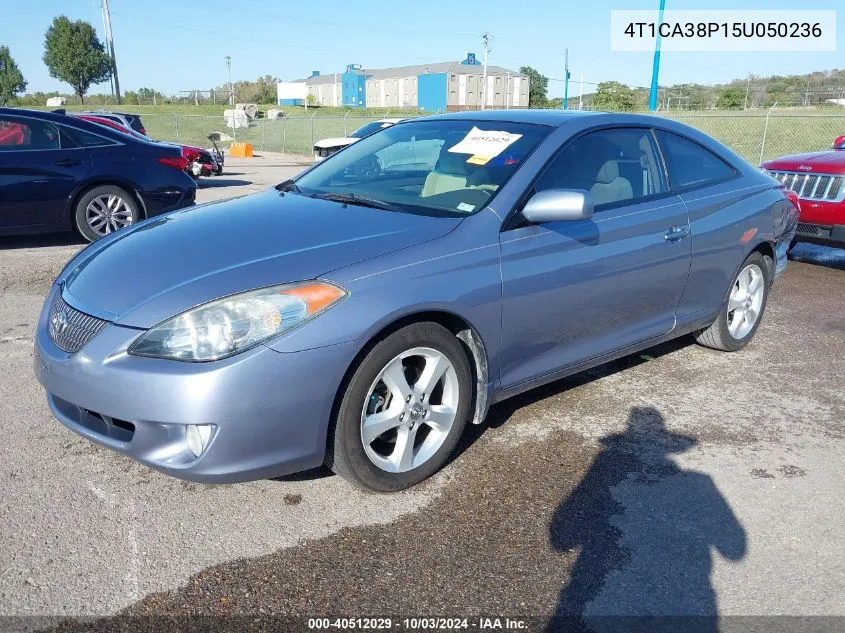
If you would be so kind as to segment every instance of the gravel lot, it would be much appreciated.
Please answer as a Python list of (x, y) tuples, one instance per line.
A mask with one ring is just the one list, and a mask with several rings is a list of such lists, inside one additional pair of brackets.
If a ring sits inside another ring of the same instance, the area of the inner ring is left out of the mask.
[[(32, 334), (43, 298), (54, 276), (81, 244), (70, 236), (0, 239), (0, 437), (4, 455), (0, 466), (0, 615), (114, 616), (96, 625), (105, 628), (125, 618), (163, 614), (448, 615), (518, 616), (679, 614), (845, 616), (845, 485), (841, 473), (845, 434), (845, 299), (845, 252), (803, 245), (775, 287), (757, 339), (742, 353), (723, 355), (682, 339), (497, 405), (485, 425), (468, 430), (458, 458), (440, 475), (412, 491), (387, 497), (360, 493), (325, 472), (234, 486), (206, 486), (173, 480), (78, 438), (52, 418), (31, 369)], [(256, 191), (302, 170), (285, 157), (265, 156), (251, 161), (231, 159), (226, 175), (205, 182), (200, 201)], [(135, 627), (164, 630), (163, 622), (141, 618)]]

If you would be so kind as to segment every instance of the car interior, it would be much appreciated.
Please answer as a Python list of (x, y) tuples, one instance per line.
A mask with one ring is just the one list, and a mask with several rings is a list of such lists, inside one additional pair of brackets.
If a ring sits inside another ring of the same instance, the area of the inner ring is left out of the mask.
[(60, 148), (60, 142), (58, 130), (54, 126), (38, 122), (32, 123), (23, 123), (19, 121), (0, 121), (0, 151), (19, 150), (51, 150)]
[(579, 138), (562, 150), (539, 179), (535, 188), (539, 190), (554, 189), (578, 189), (591, 191), (596, 207), (645, 197), (666, 190), (653, 143), (648, 130), (630, 129), (595, 131)]

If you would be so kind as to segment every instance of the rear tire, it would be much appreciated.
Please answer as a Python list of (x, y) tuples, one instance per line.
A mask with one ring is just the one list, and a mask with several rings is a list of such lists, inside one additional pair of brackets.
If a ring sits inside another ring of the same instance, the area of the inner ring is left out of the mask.
[(474, 399), (472, 374), (467, 356), (461, 343), (450, 331), (437, 323), (423, 322), (406, 326), (389, 335), (373, 347), (356, 368), (346, 386), (328, 435), (326, 463), (334, 472), (359, 487), (378, 492), (392, 492), (409, 488), (436, 473), (453, 452), (464, 429)]
[(703, 346), (722, 351), (737, 351), (745, 347), (754, 336), (761, 322), (766, 305), (771, 281), (771, 268), (767, 259), (760, 252), (753, 252), (743, 263), (733, 280), (726, 301), (717, 318), (710, 326), (695, 333), (695, 340)]
[(112, 185), (100, 185), (92, 188), (81, 197), (77, 203), (74, 213), (75, 226), (82, 237), (91, 242), (127, 226), (137, 223), (141, 218), (140, 205), (132, 194), (120, 187)]

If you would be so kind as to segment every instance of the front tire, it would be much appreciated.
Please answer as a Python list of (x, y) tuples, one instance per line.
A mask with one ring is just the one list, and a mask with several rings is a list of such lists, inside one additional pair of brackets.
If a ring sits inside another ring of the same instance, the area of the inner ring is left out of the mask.
[(472, 374), (467, 356), (461, 343), (450, 331), (437, 323), (423, 322), (403, 327), (376, 344), (356, 368), (345, 389), (328, 436), (327, 464), (333, 471), (359, 487), (380, 492), (394, 492), (413, 486), (437, 472), (452, 453), (464, 429), (474, 399)]
[(92, 242), (122, 228), (138, 222), (141, 218), (139, 205), (134, 196), (122, 188), (111, 185), (101, 185), (93, 188), (84, 194), (77, 203), (74, 216), (77, 229), (84, 239)]
[(703, 346), (723, 351), (737, 351), (745, 347), (754, 336), (760, 324), (766, 306), (770, 284), (770, 267), (765, 257), (760, 252), (754, 252), (745, 260), (734, 278), (725, 304), (713, 324), (695, 334), (696, 341)]

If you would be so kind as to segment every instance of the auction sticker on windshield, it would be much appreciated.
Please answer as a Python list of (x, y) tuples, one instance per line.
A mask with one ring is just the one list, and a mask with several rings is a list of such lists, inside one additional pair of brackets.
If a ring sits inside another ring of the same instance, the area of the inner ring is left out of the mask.
[(515, 134), (505, 131), (481, 130), (474, 126), (462, 140), (448, 150), (452, 153), (464, 153), (472, 156), (465, 162), (482, 166), (500, 154), (509, 146), (521, 138), (523, 134)]

